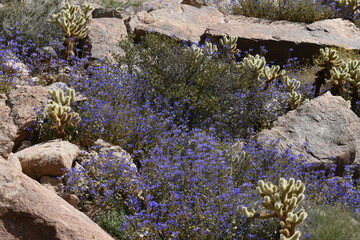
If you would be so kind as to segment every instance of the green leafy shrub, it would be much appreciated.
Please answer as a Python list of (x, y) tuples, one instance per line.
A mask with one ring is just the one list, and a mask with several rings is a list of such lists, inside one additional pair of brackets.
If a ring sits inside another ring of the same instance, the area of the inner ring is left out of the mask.
[[(246, 135), (249, 127), (254, 126), (258, 130), (268, 126), (282, 110), (286, 109), (286, 103), (282, 102), (282, 96), (273, 86), (275, 78), (280, 78), (279, 67), (273, 72), (274, 68), (265, 67), (266, 61), (262, 61), (262, 66), (258, 73), (253, 72), (258, 60), (254, 57), (254, 61), (236, 62), (233, 58), (239, 52), (232, 46), (217, 46), (209, 43), (205, 46), (188, 45), (158, 34), (147, 34), (139, 44), (134, 44), (130, 41), (121, 42), (121, 46), (126, 52), (126, 56), (119, 58), (118, 62), (120, 67), (135, 75), (138, 83), (139, 94), (143, 101), (152, 103), (154, 110), (173, 108), (176, 112), (178, 123), (185, 124), (190, 128), (199, 127), (203, 129), (215, 126), (220, 132), (226, 129), (236, 135)], [(269, 85), (267, 89), (263, 88), (268, 79)]]
[(333, 12), (330, 6), (315, 4), (313, 0), (280, 0), (276, 1), (272, 0), (241, 0), (236, 3), (233, 8), (233, 13), (237, 15), (242, 15), (250, 17), (262, 18), (272, 20), (285, 20), (297, 22), (303, 22), (310, 23), (318, 20), (331, 18), (333, 16)]
[(116, 239), (123, 240), (130, 239), (126, 236), (124, 231), (119, 230), (121, 225), (123, 225), (125, 217), (125, 214), (122, 209), (112, 209), (99, 213), (95, 218), (96, 223), (104, 229), (110, 234), (114, 237), (116, 237)]

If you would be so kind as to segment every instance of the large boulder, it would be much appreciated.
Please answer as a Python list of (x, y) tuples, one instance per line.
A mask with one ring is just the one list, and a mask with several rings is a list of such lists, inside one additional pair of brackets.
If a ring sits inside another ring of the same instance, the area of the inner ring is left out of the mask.
[(360, 49), (360, 30), (352, 22), (342, 19), (329, 19), (315, 22), (311, 24), (290, 22), (286, 21), (273, 21), (262, 19), (230, 15), (225, 22), (210, 25), (205, 37), (210, 38), (212, 42), (216, 42), (224, 35), (237, 36), (239, 39), (237, 43), (240, 50), (246, 50), (253, 49), (253, 54), (258, 53), (263, 45), (267, 51), (266, 59), (282, 62), (286, 61), (289, 57), (308, 58), (319, 53), (320, 48), (326, 46), (334, 46), (349, 49)]
[(33, 240), (47, 239), (56, 240), (76, 240), (91, 239), (112, 240), (112, 238), (84, 214), (80, 212), (54, 193), (48, 190), (43, 186), (22, 173), (8, 162), (0, 160), (0, 235), (0, 239), (13, 240), (18, 240), (22, 239)]
[(34, 146), (26, 148), (14, 154), (19, 158), (24, 173), (30, 177), (39, 180), (43, 176), (55, 176), (53, 177), (61, 176), (72, 167), (74, 161), (78, 156), (81, 150), (77, 146), (68, 142), (57, 139), (58, 140), (53, 140), (34, 145)]
[(359, 178), (360, 168), (360, 120), (356, 115), (348, 106), (348, 104), (342, 97), (336, 96), (332, 96), (330, 92), (329, 92), (304, 104), (295, 110), (291, 111), (274, 122), (273, 127), (269, 130), (264, 130), (257, 134), (257, 140), (281, 140), (277, 145), (280, 151), (285, 151), (285, 149), (290, 148), (294, 154), (303, 155), (309, 163), (313, 163), (318, 168), (328, 169), (333, 163), (337, 164), (336, 175), (341, 177), (344, 173), (344, 165), (352, 165), (356, 170), (355, 176)]

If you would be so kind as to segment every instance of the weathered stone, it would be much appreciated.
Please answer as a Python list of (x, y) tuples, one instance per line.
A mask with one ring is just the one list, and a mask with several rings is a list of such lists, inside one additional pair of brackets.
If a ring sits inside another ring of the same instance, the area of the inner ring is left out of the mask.
[(184, 0), (180, 3), (183, 4), (193, 6), (199, 8), (202, 6), (206, 5), (205, 4), (203, 0)]
[(46, 176), (42, 176), (40, 179), (40, 183), (43, 184), (48, 184), (54, 186), (56, 186), (60, 184), (60, 180), (56, 177)]
[(19, 159), (14, 153), (10, 153), (8, 158), (7, 159), (8, 163), (9, 162), (15, 167), (19, 170), (22, 171), (22, 169), (21, 164)]
[(330, 92), (327, 93), (304, 104), (295, 110), (291, 111), (274, 122), (273, 127), (269, 130), (263, 130), (257, 136), (258, 141), (267, 139), (280, 140), (277, 146), (281, 152), (286, 150), (284, 149), (290, 148), (294, 154), (298, 155), (303, 154), (309, 163), (313, 163), (319, 168), (327, 168), (335, 163), (337, 164), (336, 175), (341, 177), (344, 173), (344, 165), (353, 165), (357, 172), (355, 176), (360, 177), (360, 120), (353, 111), (350, 110), (347, 103), (342, 97), (332, 96)]
[(117, 18), (122, 19), (120, 12), (119, 12), (115, 9), (101, 8), (97, 8), (92, 11), (92, 18)]
[(360, 30), (354, 24), (347, 20), (339, 19), (329, 19), (315, 22), (311, 24), (299, 23), (283, 21), (273, 21), (262, 19), (231, 15), (227, 17), (226, 22), (210, 25), (205, 37), (211, 39), (212, 42), (216, 42), (224, 35), (236, 36), (239, 38), (237, 43), (239, 49), (245, 51), (253, 49), (252, 54), (260, 53), (262, 45), (267, 49), (266, 59), (280, 62), (284, 62), (290, 57), (307, 58), (311, 58), (314, 54), (318, 54), (321, 47), (330, 46), (342, 47), (348, 49), (360, 49)]
[(94, 143), (98, 148), (98, 150), (95, 146), (95, 148), (97, 151), (99, 156), (97, 158), (98, 160), (105, 161), (107, 160), (107, 156), (110, 156), (118, 161), (125, 162), (134, 169), (136, 169), (136, 167), (130, 154), (128, 153), (118, 145), (112, 145), (108, 143), (101, 139), (99, 139)]
[(13, 52), (9, 51), (7, 51), (2, 57), (2, 63), (3, 61), (2, 67), (2, 71), (7, 74), (10, 74), (15, 75), (23, 79), (29, 77), (30, 73), (29, 68), (22, 62), (16, 56)]
[(85, 215), (77, 210), (60, 197), (48, 190), (40, 184), (26, 176), (6, 161), (0, 161), (0, 235), (0, 239), (13, 240), (27, 239), (32, 240), (42, 239), (63, 240), (75, 240), (92, 239), (111, 240), (114, 238), (111, 237)]
[(0, 156), (7, 158), (12, 151), (12, 150), (14, 146), (14, 141), (17, 135), (17, 131), (18, 129), (14, 123), (11, 116), (11, 109), (7, 104), (8, 100), (6, 96), (4, 94), (0, 94)]
[(40, 143), (15, 153), (20, 160), (22, 167), (24, 173), (30, 177), (34, 179), (39, 179), (43, 176), (55, 176), (53, 177), (61, 176), (72, 167), (73, 162), (78, 156), (80, 151), (77, 146), (66, 141), (64, 141), (59, 139), (46, 142)]
[(143, 11), (138, 13), (135, 17), (130, 20), (129, 25), (131, 31), (134, 31), (138, 38), (146, 32), (154, 31), (165, 35), (177, 37), (177, 39), (194, 42), (200, 42), (202, 36), (209, 27), (216, 24), (225, 23), (225, 19), (223, 14), (214, 8), (208, 7), (197, 8), (189, 5), (177, 5), (160, 9), (149, 12)]
[(8, 98), (9, 104), (11, 107), (11, 114), (14, 121), (18, 128), (18, 134), (15, 140), (15, 145), (19, 146), (21, 142), (27, 138), (30, 133), (28, 129), (36, 126), (37, 112), (42, 110), (47, 104), (48, 98), (47, 100), (48, 91), (45, 87), (39, 86), (21, 86), (11, 91)]
[(121, 19), (115, 18), (98, 18), (92, 19), (89, 23), (90, 30), (89, 33), (89, 37), (92, 44), (92, 48), (91, 53), (93, 57), (100, 59), (114, 61), (113, 56), (112, 58), (113, 53), (123, 55), (124, 51), (118, 46), (119, 41), (123, 40), (127, 35), (127, 31), (126, 27), (124, 23)]
[(80, 200), (76, 195), (72, 194), (66, 194), (62, 196), (63, 199), (71, 205), (76, 208), (79, 205), (80, 201)]

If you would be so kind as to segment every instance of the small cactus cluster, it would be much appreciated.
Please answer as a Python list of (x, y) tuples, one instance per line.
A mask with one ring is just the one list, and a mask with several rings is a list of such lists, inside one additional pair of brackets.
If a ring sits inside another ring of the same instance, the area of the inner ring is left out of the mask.
[(354, 14), (358, 11), (360, 10), (360, 2), (357, 0), (337, 0), (337, 2), (342, 8), (346, 8), (353, 14)]
[(298, 107), (304, 100), (302, 94), (297, 92), (297, 91), (301, 84), (300, 82), (293, 78), (291, 78), (287, 76), (286, 75), (283, 79), (284, 84), (286, 85), (289, 97), (289, 108), (292, 110)]
[(349, 60), (344, 60), (339, 57), (335, 49), (326, 48), (324, 49), (320, 49), (320, 55), (319, 59), (315, 60), (315, 64), (321, 69), (316, 73), (317, 77), (313, 85), (315, 90), (315, 96), (320, 95), (320, 90), (323, 85), (330, 84), (330, 90), (333, 95), (341, 96), (348, 100), (350, 99), (353, 110), (360, 99), (360, 61), (348, 59)]
[(238, 37), (234, 36), (226, 36), (226, 35), (222, 37), (223, 38), (219, 40), (220, 44), (226, 49), (228, 50), (234, 60), (236, 59), (236, 55), (241, 51), (238, 49), (237, 50), (237, 45)]
[[(297, 107), (305, 100), (301, 93), (296, 92), (299, 88), (301, 83), (295, 79), (291, 79), (286, 76), (286, 70), (280, 70), (280, 66), (276, 65), (268, 66), (265, 58), (257, 54), (254, 56), (249, 54), (241, 60), (238, 65), (238, 70), (241, 76), (239, 80), (242, 84), (246, 82), (250, 83), (249, 88), (253, 88), (258, 89), (263, 85), (265, 90), (267, 90), (272, 82), (277, 79), (283, 82), (287, 87), (289, 98), (289, 107), (291, 110)], [(237, 46), (238, 37), (228, 36), (224, 35), (221, 40), (220, 38), (220, 43), (230, 54), (233, 60), (236, 60), (236, 55), (240, 52)], [(186, 50), (191, 50), (200, 59), (204, 54), (211, 55), (218, 52), (219, 50), (217, 45), (207, 41), (205, 44), (206, 48), (201, 48), (194, 44)], [(328, 64), (326, 60), (324, 65)]]
[(297, 240), (301, 237), (301, 232), (296, 230), (297, 225), (301, 224), (307, 218), (307, 213), (302, 209), (297, 211), (298, 206), (304, 198), (305, 185), (299, 180), (295, 181), (294, 177), (287, 180), (280, 177), (279, 186), (276, 186), (270, 182), (265, 183), (264, 181), (260, 180), (256, 189), (263, 198), (262, 206), (271, 212), (256, 212), (253, 208), (249, 209), (246, 207), (242, 207), (242, 212), (245, 217), (250, 218), (262, 218), (260, 219), (277, 218), (280, 220), (280, 240)]
[(48, 114), (52, 120), (52, 126), (50, 126), (50, 129), (56, 129), (56, 136), (63, 138), (67, 137), (67, 132), (66, 134), (65, 128), (70, 127), (75, 127), (79, 123), (81, 119), (78, 113), (72, 112), (70, 105), (74, 102), (75, 96), (75, 90), (68, 88), (65, 95), (63, 90), (57, 89), (49, 90), (49, 93), (53, 99), (48, 102), (48, 110), (47, 108)]
[(70, 56), (74, 56), (75, 46), (78, 40), (85, 39), (88, 35), (89, 27), (85, 25), (91, 18), (91, 12), (94, 8), (88, 4), (82, 5), (83, 6), (66, 4), (64, 8), (58, 13), (51, 16), (51, 19), (47, 19), (51, 23), (57, 24), (62, 30), (65, 35), (65, 39), (64, 44), (65, 49), (62, 55), (63, 58), (66, 59)]

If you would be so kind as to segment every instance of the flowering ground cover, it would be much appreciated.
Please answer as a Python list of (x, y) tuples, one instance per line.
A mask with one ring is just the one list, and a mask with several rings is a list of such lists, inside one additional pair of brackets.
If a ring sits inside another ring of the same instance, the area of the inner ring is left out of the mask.
[[(64, 176), (64, 191), (76, 194), (82, 200), (81, 205), (92, 204), (104, 210), (93, 218), (106, 230), (119, 239), (280, 239), (277, 219), (259, 220), (249, 220), (241, 214), (241, 207), (259, 207), (256, 189), (257, 181), (262, 180), (277, 183), (280, 177), (300, 179), (306, 185), (305, 200), (302, 205), (310, 215), (300, 228), (303, 239), (359, 239), (357, 224), (360, 212), (360, 181), (354, 178), (353, 169), (347, 167), (343, 178), (335, 177), (336, 166), (327, 171), (316, 170), (302, 161), (304, 157), (292, 154), (290, 149), (282, 153), (271, 143), (264, 144), (253, 140), (252, 136), (262, 129), (270, 127), (271, 123), (290, 109), (287, 87), (279, 78), (265, 84), (265, 76), (241, 65), (247, 55), (240, 53), (236, 61), (229, 52), (231, 46), (219, 45), (217, 51), (207, 45), (200, 46), (172, 40), (156, 34), (147, 34), (140, 43), (134, 44), (131, 38), (121, 43), (127, 53), (126, 57), (118, 57), (116, 64), (73, 57), (65, 61), (58, 58), (51, 58), (39, 49), (49, 43), (59, 54), (62, 43), (46, 40), (50, 36), (32, 35), (33, 39), (25, 39), (20, 24), (4, 29), (0, 41), (0, 56), (4, 62), (8, 57), (7, 52), (11, 51), (31, 69), (31, 75), (40, 79), (36, 84), (48, 85), (66, 67), (67, 73), (64, 82), (87, 100), (78, 102), (72, 107), (80, 115), (81, 121), (75, 130), (69, 133), (69, 139), (85, 149), (90, 148), (98, 138), (120, 146), (131, 154), (138, 169), (131, 168), (110, 154), (104, 156), (108, 161), (91, 161), (82, 163), (82, 168), (74, 168)], [(289, 59), (288, 64), (280, 67), (287, 70), (287, 75), (302, 83), (296, 92), (309, 99), (314, 96), (304, 78), (314, 80), (314, 66), (296, 64), (296, 59)], [(6, 71), (6, 66), (1, 66), (0, 92), (7, 93), (13, 88), (17, 75)], [(242, 14), (252, 16), (254, 10), (261, 18), (263, 13), (254, 8), (254, 1), (236, 2), (243, 5)], [(34, 137), (33, 142), (43, 141), (54, 136), (50, 133)], [(330, 6), (323, 6), (321, 16), (312, 16), (312, 21), (325, 16)], [(245, 147), (236, 150), (232, 145), (241, 139)], [(311, 8), (313, 13), (319, 14), (315, 6), (305, 1)], [(294, 9), (296, 0), (288, 2), (289, 9)], [(276, 64), (264, 63), (264, 67), (272, 67)], [(352, 58), (359, 59), (359, 55), (352, 54)]]

